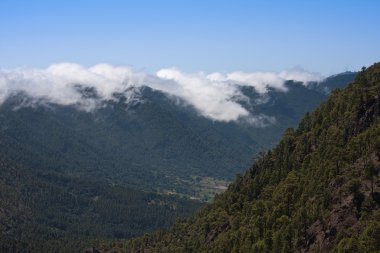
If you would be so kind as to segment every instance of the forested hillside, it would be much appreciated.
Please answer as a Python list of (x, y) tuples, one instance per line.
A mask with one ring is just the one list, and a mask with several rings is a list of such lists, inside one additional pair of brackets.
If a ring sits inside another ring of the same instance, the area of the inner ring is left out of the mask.
[[(305, 84), (289, 81), (284, 84), (288, 91), (269, 90), (267, 94), (260, 94), (252, 87), (243, 87), (242, 92), (250, 99), (244, 102), (243, 106), (254, 115), (266, 115), (274, 120), (263, 127), (243, 122), (217, 122), (201, 116), (191, 106), (187, 106), (159, 91), (146, 87), (136, 90), (129, 90), (124, 93), (114, 94), (114, 100), (106, 101), (102, 106), (91, 112), (82, 111), (74, 106), (63, 106), (35, 101), (21, 93), (12, 96), (0, 106), (0, 152), (25, 167), (41, 171), (54, 171), (66, 174), (101, 178), (111, 183), (124, 185), (150, 191), (167, 192), (196, 197), (203, 200), (209, 200), (214, 193), (231, 181), (237, 172), (243, 172), (249, 165), (252, 155), (271, 147), (277, 142), (286, 127), (295, 126), (306, 111), (311, 110), (327, 97), (328, 92), (333, 88), (345, 86), (356, 74), (349, 72), (328, 78), (320, 83)], [(96, 90), (78, 86), (84, 97), (96, 97)], [(128, 97), (131, 92), (135, 95), (134, 99)], [(210, 184), (215, 186), (207, 188)]]
[[(119, 99), (109, 101), (102, 107), (92, 112), (81, 111), (74, 107), (34, 103), (25, 94), (16, 94), (7, 100), (0, 108), (0, 252), (78, 252), (94, 240), (103, 241), (129, 238), (169, 226), (179, 217), (186, 217), (193, 213), (201, 206), (200, 202), (178, 197), (178, 195), (194, 196), (207, 201), (218, 191), (222, 191), (227, 182), (244, 164), (248, 164), (251, 156), (265, 147), (271, 146), (285, 126), (293, 125), (308, 108), (313, 108), (328, 95), (331, 86), (344, 86), (356, 73), (345, 73), (308, 86), (290, 81), (286, 83), (288, 92), (271, 90), (264, 97), (255, 92), (253, 88), (245, 87), (243, 91), (253, 101), (264, 99), (267, 103), (248, 103), (244, 105), (253, 112), (276, 116), (276, 123), (265, 127), (257, 127), (241, 122), (214, 122), (199, 116), (193, 108), (179, 105), (164, 94), (146, 87), (141, 90), (141, 98), (127, 103), (125, 95), (119, 94)], [(94, 91), (83, 88), (82, 93), (87, 96), (95, 96)]]
[[(130, 241), (113, 243), (113, 252), (252, 252), (378, 252), (380, 248), (380, 184), (379, 180), (380, 156), (380, 62), (366, 69), (364, 68), (347, 88), (334, 91), (328, 100), (311, 113), (306, 114), (296, 129), (288, 129), (276, 147), (258, 157), (247, 172), (242, 176), (238, 176), (225, 193), (216, 196), (214, 202), (205, 206), (192, 218), (180, 221), (168, 230), (154, 233)], [(110, 249), (110, 241), (94, 243), (95, 248)]]
[(131, 237), (168, 226), (173, 223), (176, 217), (188, 216), (200, 206), (198, 202), (150, 193), (119, 186), (112, 186), (100, 180), (63, 175), (56, 172), (35, 173), (31, 170), (23, 168), (0, 156), (0, 252), (78, 252), (92, 240), (97, 239), (110, 239)]

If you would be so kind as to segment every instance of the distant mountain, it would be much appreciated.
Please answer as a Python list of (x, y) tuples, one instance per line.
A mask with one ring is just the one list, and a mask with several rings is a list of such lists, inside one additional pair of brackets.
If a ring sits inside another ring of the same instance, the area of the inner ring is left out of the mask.
[[(169, 226), (176, 218), (188, 216), (200, 207), (202, 203), (181, 196), (196, 198), (206, 201), (227, 188), (227, 183), (238, 173), (243, 171), (255, 154), (273, 146), (277, 141), (286, 127), (295, 125), (304, 114), (325, 100), (333, 87), (344, 87), (357, 73), (349, 73), (332, 77), (323, 82), (305, 84), (289, 81), (285, 85), (287, 92), (271, 89), (265, 94), (257, 93), (253, 87), (242, 87), (242, 92), (249, 99), (238, 102), (261, 122), (219, 122), (200, 116), (196, 109), (176, 98), (148, 87), (132, 88), (123, 93), (114, 94), (114, 99), (102, 102), (96, 109), (88, 112), (79, 109), (75, 106), (62, 106), (33, 99), (22, 93), (14, 93), (0, 107), (0, 252), (76, 252), (95, 239), (102, 241), (129, 238)], [(76, 89), (86, 98), (96, 98), (98, 92), (94, 89), (77, 85)]]
[[(240, 102), (251, 114), (262, 118), (260, 124), (245, 122), (224, 122), (214, 121), (199, 115), (195, 109), (183, 103), (179, 98), (175, 99), (148, 87), (132, 88), (126, 93), (114, 94), (114, 100), (105, 101), (97, 110), (89, 112), (79, 110), (73, 106), (62, 106), (45, 103), (31, 103), (26, 95), (19, 93), (9, 98), (0, 108), (0, 152), (25, 167), (40, 171), (54, 171), (65, 174), (103, 179), (112, 184), (119, 184), (145, 190), (188, 195), (207, 200), (234, 178), (235, 174), (244, 171), (254, 155), (273, 146), (287, 127), (295, 126), (300, 118), (326, 98), (331, 89), (345, 86), (357, 73), (345, 73), (328, 78), (324, 82), (305, 84), (289, 81), (285, 85), (287, 92), (271, 89), (265, 94), (257, 93), (253, 87), (242, 87), (242, 91), (250, 100)], [(97, 97), (96, 90), (78, 85), (77, 87), (84, 97)]]
[(190, 219), (180, 221), (166, 231), (161, 231), (111, 247), (109, 241), (96, 243), (94, 248), (110, 249), (114, 252), (243, 252), (380, 252), (380, 74), (380, 62), (366, 69), (362, 70), (347, 88), (333, 91), (329, 99), (312, 112), (305, 115), (296, 129), (290, 128), (286, 130), (281, 140), (274, 149), (266, 152), (256, 159), (244, 176), (238, 176), (223, 194), (217, 196), (213, 202), (205, 206)]

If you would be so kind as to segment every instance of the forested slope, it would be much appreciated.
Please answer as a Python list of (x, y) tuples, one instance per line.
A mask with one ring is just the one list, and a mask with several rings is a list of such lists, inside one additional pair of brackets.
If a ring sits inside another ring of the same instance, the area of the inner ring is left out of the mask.
[[(113, 250), (117, 252), (295, 252), (374, 252), (380, 251), (380, 184), (379, 180), (380, 156), (380, 62), (362, 70), (347, 88), (333, 92), (327, 102), (322, 103), (314, 112), (306, 114), (297, 129), (288, 129), (276, 147), (257, 158), (249, 170), (242, 176), (238, 176), (225, 193), (217, 196), (212, 204), (207, 205), (191, 218), (178, 222), (168, 230), (154, 233), (130, 241), (113, 243)], [(95, 248), (110, 249), (110, 241), (94, 243)]]
[[(286, 127), (295, 126), (305, 112), (314, 108), (327, 97), (327, 93), (332, 87), (343, 86), (353, 79), (356, 73), (345, 73), (328, 78), (322, 82), (307, 85), (291, 81), (284, 83), (287, 92), (270, 89), (267, 94), (260, 94), (252, 87), (243, 87), (242, 92), (248, 99), (243, 106), (254, 115), (265, 115), (276, 120), (264, 127), (257, 126), (243, 122), (219, 122), (200, 116), (194, 108), (161, 92), (145, 87), (125, 91), (125, 93), (114, 94), (114, 100), (102, 101), (103, 105), (90, 112), (82, 111), (74, 106), (62, 106), (35, 100), (21, 93), (9, 97), (0, 107), (0, 152), (25, 167), (43, 171), (53, 171), (97, 178), (102, 178), (110, 182), (150, 191), (175, 192), (199, 198), (208, 198), (213, 195), (201, 196), (194, 191), (195, 177), (232, 181), (236, 172), (242, 172), (249, 164), (252, 155), (275, 144)], [(78, 86), (84, 97), (96, 97), (96, 90)]]
[(100, 180), (85, 179), (78, 177), (63, 175), (56, 172), (48, 172), (42, 173), (23, 168), (0, 155), (0, 252), (80, 252), (92, 239), (110, 239), (132, 237), (160, 228), (166, 227), (173, 223), (176, 217), (189, 215), (199, 207), (201, 203), (180, 198), (149, 193), (124, 187), (106, 184)]

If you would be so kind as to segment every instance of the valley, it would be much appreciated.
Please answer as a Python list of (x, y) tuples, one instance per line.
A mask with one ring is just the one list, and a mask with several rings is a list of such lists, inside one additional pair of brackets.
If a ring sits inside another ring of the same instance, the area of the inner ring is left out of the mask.
[[(296, 125), (298, 121), (307, 111), (311, 110), (327, 97), (331, 88), (342, 87), (355, 77), (355, 73), (345, 73), (328, 78), (320, 83), (311, 83), (307, 85), (290, 81), (286, 83), (287, 91), (272, 90), (264, 94), (257, 93), (253, 88), (243, 87), (242, 91), (250, 100), (241, 104), (254, 114), (271, 116), (276, 121), (264, 126), (258, 126), (244, 122), (217, 122), (201, 116), (190, 106), (178, 105), (174, 99), (161, 92), (145, 87), (125, 91), (135, 93), (132, 100), (128, 100), (126, 95), (116, 94), (115, 100), (103, 101), (104, 105), (91, 112), (82, 111), (74, 106), (63, 106), (34, 100), (24, 94), (15, 94), (3, 103), (0, 109), (0, 152), (12, 160), (27, 168), (43, 171), (54, 171), (78, 177), (82, 176), (99, 178), (111, 184), (122, 185), (148, 191), (163, 193), (168, 192), (175, 192), (183, 196), (206, 200), (211, 200), (214, 191), (203, 181), (220, 182), (224, 185), (234, 179), (236, 173), (242, 173), (249, 165), (250, 160), (257, 154), (273, 146), (278, 140), (285, 129)], [(259, 98), (264, 102), (256, 103)], [(195, 177), (201, 177), (200, 183)]]
[(380, 251), (380, 137), (380, 62), (358, 72), (356, 79), (345, 88), (333, 91), (329, 99), (312, 112), (306, 114), (300, 122), (297, 128), (288, 128), (279, 143), (272, 149), (265, 152), (253, 162), (244, 175), (238, 176), (225, 192), (215, 197), (214, 201), (204, 206), (190, 218), (178, 221), (168, 229), (162, 230), (130, 240), (114, 242), (100, 241), (92, 244), (91, 250), (101, 249), (107, 252), (147, 253), (152, 252), (287, 252), (374, 252)]
[[(266, 115), (276, 120), (271, 123), (260, 126), (244, 122), (217, 122), (201, 116), (191, 106), (179, 104), (164, 93), (146, 87), (127, 89), (128, 93), (135, 92), (132, 100), (124, 94), (115, 94), (115, 100), (99, 101), (104, 105), (88, 113), (74, 106), (64, 106), (35, 100), (25, 94), (17, 93), (7, 99), (0, 107), (0, 152), (2, 159), (0, 187), (4, 193), (15, 192), (9, 195), (2, 195), (1, 212), (4, 221), (2, 230), (4, 235), (0, 244), (4, 251), (16, 251), (40, 249), (46, 252), (71, 252), (89, 245), (94, 239), (99, 241), (131, 238), (170, 226), (179, 218), (188, 217), (204, 204), (222, 196), (236, 176), (244, 172), (252, 159), (257, 159), (259, 153), (273, 146), (287, 127), (294, 126), (306, 111), (311, 110), (327, 97), (333, 88), (342, 87), (354, 79), (356, 73), (349, 72), (331, 77), (319, 83), (304, 84), (291, 81), (286, 82), (287, 91), (270, 90), (264, 94), (257, 93), (253, 88), (243, 86), (242, 91), (249, 100), (240, 102), (252, 113)], [(83, 95), (96, 99), (96, 90), (80, 89)]]
[(380, 61), (380, 33), (376, 32), (380, 19), (380, 1), (367, 0), (355, 1), (202, 0), (180, 1), (167, 0), (111, 1), (0, 0), (0, 253), (380, 253)]

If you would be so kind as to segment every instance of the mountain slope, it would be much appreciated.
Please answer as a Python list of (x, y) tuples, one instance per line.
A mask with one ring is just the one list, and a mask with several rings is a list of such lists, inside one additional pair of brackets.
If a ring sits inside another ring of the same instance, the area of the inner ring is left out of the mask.
[(99, 180), (86, 179), (64, 175), (54, 172), (37, 173), (19, 166), (0, 156), (0, 252), (79, 252), (90, 240), (104, 238), (113, 239), (137, 236), (149, 231), (169, 226), (178, 217), (186, 216), (192, 213), (200, 206), (199, 202), (191, 201), (170, 196), (164, 196), (156, 194), (143, 192), (125, 187), (108, 185)]
[[(254, 163), (244, 176), (238, 176), (225, 193), (217, 196), (212, 204), (207, 205), (190, 219), (177, 222), (171, 229), (135, 239), (119, 245), (113, 250), (129, 252), (329, 252), (376, 252), (380, 250), (380, 184), (379, 180), (380, 164), (380, 62), (360, 72), (353, 83), (343, 90), (335, 90), (328, 100), (311, 113), (305, 116), (296, 130), (288, 128), (279, 144), (272, 150), (262, 154)], [(99, 242), (95, 247), (108, 248)]]
[[(244, 87), (242, 91), (250, 100), (243, 105), (254, 115), (265, 115), (275, 119), (275, 122), (260, 127), (244, 122), (215, 122), (200, 116), (192, 106), (186, 106), (162, 93), (146, 87), (136, 91), (135, 98), (131, 100), (126, 94), (115, 94), (115, 100), (107, 101), (103, 106), (92, 112), (81, 111), (74, 107), (61, 106), (50, 104), (31, 103), (28, 98), (21, 94), (16, 95), (7, 100), (0, 108), (0, 152), (28, 168), (43, 171), (56, 171), (73, 175), (84, 175), (99, 178), (103, 178), (109, 182), (151, 191), (168, 192), (175, 192), (207, 200), (224, 184), (217, 185), (208, 192), (202, 191), (202, 185), (219, 180), (231, 181), (237, 172), (241, 172), (248, 166), (252, 155), (271, 147), (277, 142), (286, 127), (294, 126), (305, 112), (314, 108), (327, 97), (327, 92), (331, 87), (344, 86), (356, 73), (348, 73), (332, 77), (321, 83), (307, 86), (290, 81), (285, 84), (287, 92), (271, 90), (263, 96), (259, 94), (251, 87)], [(84, 96), (96, 96), (96, 92), (80, 87)]]

